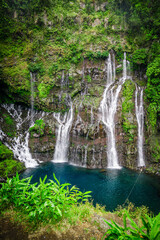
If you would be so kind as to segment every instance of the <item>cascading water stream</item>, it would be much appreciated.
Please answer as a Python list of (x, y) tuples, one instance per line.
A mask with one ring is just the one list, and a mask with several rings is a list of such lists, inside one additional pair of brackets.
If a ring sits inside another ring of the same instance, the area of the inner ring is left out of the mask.
[[(16, 109), (14, 105), (15, 104), (6, 105), (8, 104), (2, 104), (3, 108), (5, 108), (10, 115), (15, 121), (16, 123), (17, 133), (15, 137), (13, 138), (9, 138), (2, 130), (0, 131), (1, 139), (7, 147), (13, 151), (14, 155), (14, 157), (18, 159), (22, 162), (24, 162), (26, 167), (34, 167), (38, 165), (35, 159), (33, 159), (31, 153), (30, 153), (28, 144), (29, 142), (29, 132), (30, 131), (22, 129), (23, 127), (23, 124), (27, 122), (31, 123), (30, 122), (31, 116), (31, 111), (28, 111), (28, 113), (26, 117), (24, 118), (22, 118), (22, 109), (20, 106)], [(22, 131), (22, 130), (23, 130), (23, 134)]]
[[(137, 145), (138, 149), (138, 167), (142, 167), (145, 166), (144, 155), (143, 150), (143, 146), (144, 130), (144, 117), (143, 100), (143, 89), (139, 87), (136, 86), (135, 97), (135, 105), (136, 115), (138, 127), (138, 141)], [(138, 101), (138, 97), (139, 95), (139, 99)]]
[(83, 166), (82, 164), (83, 167), (87, 167), (87, 157), (88, 149), (88, 145), (85, 145), (84, 147), (84, 151), (83, 162)]
[(54, 117), (57, 121), (59, 125), (58, 128), (56, 144), (55, 149), (53, 161), (56, 162), (67, 162), (68, 160), (67, 153), (68, 155), (69, 139), (69, 135), (71, 128), (73, 120), (73, 107), (72, 104), (68, 113), (67, 111), (63, 117), (62, 118), (61, 113), (54, 113)]
[(107, 83), (106, 88), (104, 92), (102, 102), (101, 100), (100, 108), (102, 116), (102, 121), (104, 124), (106, 129), (107, 137), (107, 150), (108, 168), (121, 168), (118, 162), (118, 157), (116, 148), (115, 133), (115, 120), (114, 120), (117, 107), (118, 97), (121, 90), (122, 86), (125, 81), (127, 77), (127, 68), (126, 53), (124, 53), (123, 68), (123, 77), (119, 80), (117, 88), (114, 84), (115, 80), (115, 58), (113, 54), (111, 60), (111, 55), (110, 53), (108, 58), (107, 65)]
[(91, 125), (93, 125), (94, 121), (94, 120), (93, 107), (91, 107)]

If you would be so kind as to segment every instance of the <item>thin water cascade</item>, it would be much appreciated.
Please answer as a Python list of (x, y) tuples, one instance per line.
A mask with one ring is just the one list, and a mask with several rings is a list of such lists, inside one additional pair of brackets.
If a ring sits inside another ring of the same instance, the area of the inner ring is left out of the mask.
[(136, 86), (135, 97), (135, 105), (136, 115), (138, 127), (138, 141), (137, 145), (138, 149), (138, 167), (142, 167), (145, 166), (144, 156), (143, 147), (144, 130), (144, 117), (143, 100), (143, 89), (139, 87)]
[(91, 121), (90, 119), (91, 125), (93, 125), (94, 121), (94, 120), (93, 107), (91, 107)]
[(62, 89), (65, 85), (65, 79), (64, 70), (62, 70), (61, 83), (61, 87)]
[[(34, 159), (32, 157), (31, 152), (30, 154), (28, 143), (29, 145), (29, 132), (28, 128), (27, 130), (21, 129), (23, 128), (23, 123), (28, 122), (30, 123), (31, 115), (31, 111), (28, 111), (27, 116), (24, 118), (22, 118), (22, 109), (20, 106), (16, 109), (14, 105), (15, 104), (6, 105), (8, 104), (6, 104), (1, 105), (5, 108), (10, 115), (15, 121), (16, 122), (17, 134), (18, 135), (13, 138), (9, 138), (2, 130), (0, 131), (1, 139), (7, 147), (13, 151), (14, 155), (14, 157), (18, 159), (22, 162), (24, 162), (24, 163), (27, 168), (30, 167), (34, 167), (38, 165), (37, 161)], [(23, 130), (23, 134), (21, 131)]]
[(123, 66), (123, 78), (126, 79), (127, 75), (127, 65), (126, 56), (126, 52), (124, 52)]
[(86, 167), (87, 165), (87, 161), (88, 149), (88, 145), (85, 145), (84, 148), (84, 152), (83, 163), (83, 167)]
[(95, 165), (96, 160), (95, 157), (95, 151), (96, 153), (95, 148), (95, 146), (93, 144), (92, 151), (92, 161)]
[(103, 98), (100, 105), (101, 117), (106, 129), (107, 137), (107, 150), (108, 168), (121, 168), (118, 162), (118, 157), (116, 148), (115, 133), (115, 116), (119, 94), (121, 90), (122, 86), (125, 81), (127, 77), (127, 68), (126, 53), (124, 53), (123, 68), (123, 77), (119, 80), (117, 88), (114, 84), (115, 80), (115, 59), (114, 55), (109, 54), (108, 60), (107, 63), (107, 81), (106, 88), (103, 95)]
[(56, 144), (55, 149), (53, 161), (56, 162), (67, 162), (68, 160), (67, 153), (68, 155), (69, 139), (69, 134), (72, 126), (73, 118), (73, 106), (71, 105), (69, 112), (66, 112), (64, 116), (61, 116), (61, 113), (54, 113), (54, 117), (57, 121), (59, 125), (58, 128)]

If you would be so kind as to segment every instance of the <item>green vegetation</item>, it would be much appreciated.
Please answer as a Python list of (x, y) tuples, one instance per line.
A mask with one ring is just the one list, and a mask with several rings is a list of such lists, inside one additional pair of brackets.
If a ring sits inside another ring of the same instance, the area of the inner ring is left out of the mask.
[(41, 136), (44, 135), (45, 124), (43, 120), (44, 119), (38, 119), (40, 120), (36, 120), (34, 126), (29, 128), (29, 130), (31, 134), (32, 137), (34, 133), (35, 133)]
[(45, 71), (43, 64), (44, 63), (31, 63), (28, 65), (28, 69), (30, 72), (39, 73), (41, 75), (43, 75)]
[(0, 142), (0, 160), (11, 159), (13, 158), (13, 152), (7, 147)]
[(159, 119), (160, 111), (159, 99), (160, 93), (160, 71), (159, 73), (160, 65), (160, 61), (159, 57), (160, 53), (159, 39), (160, 29), (160, 20), (159, 15), (160, 9), (159, 0), (152, 1), (134, 0), (125, 0), (121, 1), (115, 0), (114, 1), (110, 0), (111, 8), (119, 16), (126, 21), (128, 30), (127, 37), (127, 41), (130, 45), (132, 54), (131, 55), (130, 60), (134, 68), (143, 72), (147, 74), (148, 80), (146, 83), (147, 87), (145, 92), (148, 106), (147, 110), (149, 123), (147, 128), (152, 129), (152, 133), (157, 131), (157, 119)]
[(16, 129), (15, 122), (10, 115), (11, 114), (5, 113), (3, 113), (2, 116), (4, 120), (4, 122), (2, 128), (3, 129), (4, 127), (6, 134), (10, 137), (15, 137), (16, 135)]
[(13, 152), (7, 147), (0, 142), (0, 175), (2, 178), (6, 178), (8, 176), (14, 175), (17, 173), (15, 172), (20, 172), (25, 169), (24, 164), (13, 159)]
[[(160, 213), (155, 217), (149, 217), (146, 213), (144, 218), (141, 215), (141, 222), (138, 223), (138, 224), (132, 219), (127, 211), (125, 211), (125, 213), (123, 216), (123, 225), (125, 226), (118, 225), (115, 221), (111, 220), (111, 223), (107, 221), (104, 221), (109, 225), (110, 229), (106, 230), (108, 231), (105, 233), (109, 235), (104, 239), (125, 239), (127, 240), (132, 239), (138, 240), (142, 239), (151, 240), (158, 240), (160, 237)], [(129, 223), (127, 227), (127, 224), (127, 220), (129, 220)]]
[(86, 78), (88, 83), (91, 83), (92, 79), (90, 75), (87, 75)]
[[(97, 205), (95, 209), (92, 204), (87, 201), (90, 196), (90, 191), (82, 193), (76, 186), (71, 187), (69, 183), (60, 184), (60, 183), (53, 173), (54, 180), (47, 180), (47, 176), (42, 180), (41, 178), (38, 183), (32, 184), (32, 177), (20, 180), (18, 173), (16, 176), (11, 179), (7, 178), (7, 182), (2, 184), (0, 191), (0, 207), (1, 213), (0, 218), (7, 217), (11, 218), (13, 222), (17, 225), (21, 224), (25, 225), (25, 230), (27, 227), (27, 232), (40, 232), (45, 230), (45, 233), (50, 232), (51, 235), (59, 234), (65, 230), (80, 225), (83, 227), (83, 233), (84, 237), (88, 228), (99, 229), (99, 234), (104, 235), (103, 239), (142, 239), (140, 238), (158, 240), (160, 232), (159, 230), (160, 226), (160, 213), (155, 217), (149, 214), (147, 208), (143, 206), (139, 208), (135, 208), (133, 204), (129, 203), (128, 207), (117, 209), (115, 213), (105, 212), (104, 208)], [(105, 221), (110, 227), (104, 236), (105, 231), (101, 227), (99, 221)], [(92, 240), (95, 236), (93, 231)], [(121, 221), (121, 226), (117, 222)], [(98, 240), (102, 238), (94, 238)]]
[(0, 161), (0, 176), (5, 178), (9, 176), (15, 175), (18, 172), (23, 172), (21, 171), (25, 170), (24, 164), (22, 164), (22, 163), (12, 159), (5, 159), (7, 160)]
[[(67, 0), (57, 1), (50, 0), (46, 1), (30, 1), (26, 0), (22, 2), (17, 1), (3, 0), (0, 9), (1, 20), (0, 23), (0, 46), (1, 48), (0, 59), (2, 63), (1, 79), (11, 87), (10, 92), (17, 93), (22, 97), (23, 101), (27, 101), (28, 92), (30, 92), (29, 75), (29, 71), (36, 73), (38, 91), (40, 100), (46, 98), (49, 94), (51, 89), (56, 89), (56, 81), (58, 81), (58, 77), (62, 70), (68, 70), (75, 66), (79, 66), (85, 58), (94, 61), (99, 61), (108, 57), (109, 50), (113, 49), (116, 54), (116, 59), (119, 63), (123, 58), (123, 51), (131, 53), (130, 59), (134, 67), (148, 72), (147, 76), (149, 79), (146, 91), (148, 102), (151, 106), (148, 115), (152, 126), (154, 126), (160, 110), (156, 110), (154, 120), (152, 112), (156, 109), (158, 100), (152, 92), (158, 93), (159, 85), (158, 76), (152, 77), (149, 73), (154, 64), (159, 64), (157, 59), (160, 52), (159, 43), (158, 44), (160, 23), (159, 18), (159, 4), (158, 0), (152, 1), (147, 0), (145, 3), (141, 0), (125, 0), (121, 1), (117, 0), (111, 0), (106, 4), (98, 0), (91, 0), (71, 2)], [(120, 67), (117, 72), (121, 71)]]
[(148, 65), (147, 72), (148, 80), (147, 87), (146, 91), (147, 97), (150, 103), (149, 104), (148, 113), (150, 125), (151, 125), (154, 130), (155, 128), (157, 123), (157, 119), (160, 115), (160, 57), (156, 57), (153, 62)]
[(6, 183), (2, 184), (2, 188), (0, 190), (0, 203), (1, 212), (13, 206), (18, 212), (22, 212), (25, 216), (27, 221), (32, 222), (33, 225), (37, 225), (40, 222), (46, 223), (50, 222), (54, 223), (58, 222), (65, 216), (69, 213), (69, 208), (75, 207), (79, 205), (83, 202), (87, 201), (88, 197), (90, 197), (90, 192), (81, 193), (78, 188), (74, 186), (69, 188), (70, 184), (66, 183), (61, 185), (58, 180), (54, 174), (54, 181), (52, 180), (46, 181), (47, 176), (42, 180), (40, 177), (40, 183), (31, 184), (31, 177), (29, 178), (20, 180), (18, 174), (11, 179), (8, 178)]
[(54, 86), (54, 83), (56, 82), (52, 81), (52, 83), (48, 83), (47, 81), (47, 83), (41, 82), (38, 86), (39, 95), (40, 99), (46, 98), (48, 95), (50, 91)]
[[(67, 70), (81, 65), (83, 60), (87, 58), (93, 61), (100, 61), (107, 58), (110, 49), (114, 48), (121, 47), (122, 39), (114, 33), (112, 27), (112, 23), (118, 27), (119, 23), (119, 17), (112, 14), (108, 7), (103, 7), (102, 11), (96, 11), (94, 4), (101, 5), (101, 1), (86, 0), (83, 8), (81, 1), (69, 2), (68, 0), (58, 1), (49, 0), (46, 5), (43, 1), (32, 1), (24, 0), (21, 4), (16, 0), (12, 1), (8, 0), (1, 3), (0, 10), (1, 16), (5, 16), (0, 23), (0, 48), (1, 46), (0, 60), (2, 63), (2, 70), (0, 74), (1, 79), (10, 86), (11, 97), (15, 99), (14, 93), (18, 93), (21, 102), (27, 102), (28, 95), (30, 92), (30, 76), (29, 72), (36, 73), (36, 86), (35, 91), (39, 90), (35, 99), (37, 108), (45, 105), (45, 99), (51, 92), (51, 88), (55, 94), (57, 85), (60, 88), (59, 79), (62, 70)], [(116, 45), (112, 46), (112, 42), (106, 35), (109, 37), (113, 33), (113, 38)], [(71, 84), (69, 86), (72, 90), (75, 86)], [(38, 103), (42, 101), (42, 105)], [(109, 17), (112, 20), (108, 21)]]
[(144, 67), (146, 66), (147, 62), (147, 49), (138, 49), (134, 51), (132, 55), (132, 62), (134, 63), (135, 69), (137, 65), (144, 65)]
[(9, 116), (11, 115), (6, 114), (8, 115), (4, 114), (3, 116), (6, 123), (6, 124), (11, 125), (13, 125), (13, 119)]
[(133, 96), (135, 89), (135, 84), (130, 80), (126, 80), (126, 81), (123, 86), (123, 91), (122, 95), (123, 99), (122, 106), (122, 111), (123, 129), (125, 133), (126, 133), (129, 140), (131, 142), (133, 141), (135, 129), (138, 127), (134, 124), (133, 119), (133, 117), (131, 116), (134, 109), (134, 105)]
[[(2, 69), (0, 72), (0, 77), (9, 87), (10, 97), (15, 98), (14, 92), (19, 94), (21, 101), (28, 102), (28, 98), (30, 93), (30, 72), (36, 73), (36, 89), (37, 93), (36, 98), (36, 106), (42, 108), (46, 103), (46, 98), (53, 92), (57, 94), (56, 88), (60, 86), (59, 79), (62, 70), (69, 70), (75, 67), (80, 67), (85, 59), (96, 62), (107, 58), (110, 50), (113, 49), (116, 54), (116, 60), (120, 63), (123, 58), (123, 52), (126, 51), (130, 53), (130, 59), (133, 69), (140, 70), (147, 73), (148, 80), (146, 89), (147, 103), (149, 105), (148, 114), (149, 123), (156, 132), (157, 119), (159, 116), (159, 75), (158, 71), (159, 67), (159, 57), (160, 49), (158, 40), (160, 24), (159, 17), (159, 4), (158, 0), (152, 1), (147, 0), (145, 3), (141, 0), (125, 0), (121, 1), (117, 0), (111, 0), (106, 4), (98, 0), (91, 0), (71, 2), (67, 0), (57, 1), (50, 0), (46, 1), (30, 1), (26, 0), (20, 3), (16, 0), (12, 1), (8, 0), (3, 0), (0, 9), (1, 20), (0, 23), (0, 60), (2, 64)], [(74, 83), (69, 85), (72, 92), (76, 92), (74, 84), (81, 80), (77, 78)], [(117, 73), (121, 72), (121, 67), (118, 67)], [(73, 98), (77, 94), (71, 94)], [(92, 79), (87, 79), (88, 83)], [(48, 105), (44, 108), (48, 109)]]
[(160, 140), (159, 136), (153, 136), (149, 139), (150, 143), (150, 149), (152, 160), (153, 158), (155, 163), (159, 163), (160, 159)]
[(96, 59), (94, 60), (102, 59), (106, 59), (108, 57), (109, 53), (110, 52), (106, 51), (100, 52), (101, 51), (95, 52), (91, 51), (87, 51), (85, 55), (85, 57), (89, 59), (90, 60)]

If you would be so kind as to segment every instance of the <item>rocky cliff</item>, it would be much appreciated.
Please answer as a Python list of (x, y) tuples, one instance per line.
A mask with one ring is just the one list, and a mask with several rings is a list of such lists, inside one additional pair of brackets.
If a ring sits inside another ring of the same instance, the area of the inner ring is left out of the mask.
[[(157, 46), (156, 40), (150, 41), (144, 39), (145, 34), (135, 33), (135, 29), (126, 18), (124, 6), (130, 11), (129, 6), (124, 4), (119, 13), (119, 7), (110, 2), (92, 1), (85, 1), (69, 2), (65, 1), (52, 3), (48, 1), (47, 5), (41, 6), (38, 13), (36, 4), (30, 8), (30, 14), (24, 2), (23, 8), (17, 5), (11, 9), (9, 3), (6, 9), (3, 5), (1, 10), (8, 12), (9, 23), (14, 27), (6, 36), (5, 30), (6, 24), (2, 29), (4, 41), (1, 38), (1, 104), (1, 141), (12, 149), (18, 159), (22, 161), (28, 161), (27, 166), (31, 166), (33, 162), (49, 161), (54, 159), (54, 153), (57, 140), (60, 122), (65, 122), (72, 103), (73, 107), (73, 116), (72, 123), (69, 129), (69, 145), (66, 157), (70, 163), (90, 168), (106, 168), (108, 164), (107, 149), (109, 142), (106, 127), (102, 119), (102, 114), (100, 107), (107, 82), (108, 74), (108, 60), (109, 54), (115, 57), (115, 78), (112, 85), (114, 94), (123, 75), (124, 67), (123, 68), (124, 53), (127, 52), (127, 75), (119, 93), (114, 120), (114, 127), (115, 141), (119, 164), (133, 169), (137, 169), (139, 156), (138, 143), (138, 126), (136, 112), (136, 93), (138, 88), (143, 89), (144, 124), (143, 129), (143, 151), (146, 168), (149, 172), (159, 173), (160, 150), (159, 145), (159, 108), (157, 104), (158, 98), (153, 98), (151, 87), (157, 97), (157, 88), (152, 81), (160, 73), (152, 71), (158, 63), (157, 56), (151, 61), (150, 47)], [(137, 101), (140, 102), (140, 92), (138, 92)], [(59, 120), (55, 117), (55, 113), (59, 113)], [(135, 36), (130, 32), (131, 26)], [(144, 41), (140, 40), (142, 36)]]

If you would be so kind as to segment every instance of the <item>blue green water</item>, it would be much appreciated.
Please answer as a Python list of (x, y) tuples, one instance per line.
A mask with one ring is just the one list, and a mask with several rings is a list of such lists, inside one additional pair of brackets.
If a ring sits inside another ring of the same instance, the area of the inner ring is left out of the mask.
[(38, 182), (40, 177), (43, 178), (47, 175), (49, 179), (53, 179), (53, 172), (61, 183), (67, 182), (80, 188), (81, 191), (92, 191), (93, 204), (97, 203), (106, 207), (106, 210), (113, 211), (118, 205), (122, 205), (125, 201), (129, 194), (134, 184), (136, 184), (130, 196), (129, 197), (129, 201), (135, 203), (136, 206), (147, 205), (156, 215), (160, 210), (160, 179), (155, 177), (150, 176), (142, 173), (140, 174), (130, 170), (124, 168), (120, 169), (107, 169), (104, 173), (99, 170), (90, 170), (83, 168), (70, 165), (66, 163), (57, 163), (47, 162), (49, 163), (42, 164), (35, 168), (31, 168), (26, 170), (22, 175), (21, 173), (21, 178), (25, 178), (33, 175), (32, 183)]

